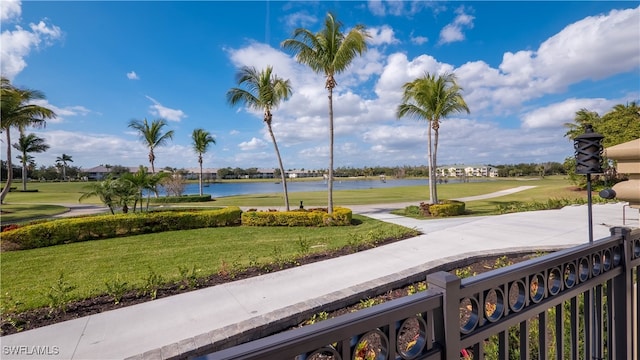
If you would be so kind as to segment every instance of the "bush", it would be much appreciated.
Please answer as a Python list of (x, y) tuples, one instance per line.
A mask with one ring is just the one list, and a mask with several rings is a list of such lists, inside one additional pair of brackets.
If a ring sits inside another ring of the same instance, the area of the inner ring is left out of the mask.
[(352, 211), (349, 209), (336, 207), (331, 215), (328, 214), (326, 209), (319, 208), (306, 210), (304, 209), (280, 212), (276, 211), (248, 211), (242, 213), (242, 224), (249, 226), (326, 226), (336, 225), (342, 226), (351, 224), (352, 216)]
[(205, 202), (212, 201), (211, 194), (203, 194), (202, 196), (198, 195), (171, 196), (162, 197), (156, 198), (150, 198), (150, 203), (177, 203), (200, 202)]
[(432, 204), (420, 203), (420, 208), (425, 216), (441, 217), (450, 216), (465, 215), (465, 203), (455, 200), (443, 200), (437, 204)]
[(0, 245), (3, 250), (22, 250), (56, 245), (77, 242), (156, 232), (236, 225), (240, 224), (242, 211), (237, 207), (229, 207), (224, 209), (199, 211), (138, 213), (126, 214), (91, 216), (63, 219), (27, 225), (13, 230), (3, 232)]

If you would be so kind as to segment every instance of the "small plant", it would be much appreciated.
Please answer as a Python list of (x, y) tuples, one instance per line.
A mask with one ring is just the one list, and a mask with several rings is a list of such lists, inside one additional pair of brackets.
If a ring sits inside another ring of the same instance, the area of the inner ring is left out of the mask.
[(359, 360), (375, 360), (376, 358), (376, 354), (375, 350), (370, 347), (367, 340), (362, 340), (364, 341), (359, 342), (355, 350), (354, 359)]
[(107, 289), (107, 294), (113, 298), (115, 305), (119, 304), (124, 294), (128, 291), (129, 287), (127, 282), (121, 280), (119, 274), (118, 274), (115, 279), (105, 281), (105, 285)]
[(164, 279), (161, 275), (156, 273), (153, 269), (149, 268), (149, 272), (146, 278), (144, 279), (145, 281), (143, 288), (143, 295), (149, 296), (153, 300), (157, 299), (157, 293), (160, 288), (164, 283)]
[(407, 295), (411, 295), (415, 294), (419, 292), (426, 291), (428, 286), (427, 286), (426, 282), (423, 281), (416, 284), (411, 285), (407, 287)]
[(299, 235), (298, 238), (297, 244), (299, 253), (304, 256), (310, 253), (311, 247), (310, 241), (304, 237), (303, 237)]
[(311, 325), (321, 321), (327, 320), (329, 316), (329, 314), (328, 313), (323, 311), (323, 312), (318, 313), (313, 315), (311, 319), (308, 320), (304, 323), (307, 325)]
[(283, 269), (287, 262), (287, 260), (283, 254), (283, 250), (282, 248), (278, 246), (274, 246), (272, 253), (273, 261), (280, 269)]
[(198, 270), (194, 264), (190, 271), (188, 268), (179, 266), (178, 268), (181, 281), (181, 286), (180, 284), (181, 289), (187, 288), (192, 290), (198, 286), (198, 272), (202, 271), (199, 268)]
[(2, 314), (2, 320), (9, 324), (19, 332), (24, 330), (25, 321), (13, 316), (18, 313), (18, 308), (22, 303), (14, 300), (12, 296), (8, 293), (5, 293), (4, 296), (3, 303), (11, 305), (7, 308), (0, 308), (0, 314)]
[(470, 267), (456, 269), (455, 271), (455, 275), (462, 279), (470, 277), (475, 276), (477, 273), (473, 271), (471, 267), (469, 266)]
[(361, 299), (360, 302), (360, 307), (363, 308), (368, 308), (373, 306), (376, 305), (377, 301), (374, 299), (369, 298), (365, 299)]
[(506, 267), (512, 265), (512, 263), (506, 255), (500, 257), (495, 260), (494, 268), (499, 268)]
[(55, 284), (51, 288), (48, 294), (50, 311), (50, 315), (56, 309), (66, 313), (66, 307), (71, 298), (71, 293), (78, 287), (70, 284), (65, 278), (63, 272), (60, 272), (59, 277)]
[(350, 233), (348, 241), (347, 239), (347, 244), (351, 249), (355, 250), (364, 242), (364, 238), (361, 234), (357, 233)]
[(241, 262), (241, 256), (239, 256), (232, 260), (231, 266), (229, 270), (229, 274), (228, 274), (231, 279), (235, 279), (237, 275), (241, 273), (244, 269)]

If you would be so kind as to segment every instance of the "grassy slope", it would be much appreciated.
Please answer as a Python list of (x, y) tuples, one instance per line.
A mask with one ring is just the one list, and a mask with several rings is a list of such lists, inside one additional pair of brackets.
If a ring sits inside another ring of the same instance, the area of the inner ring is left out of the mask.
[(3, 312), (15, 306), (19, 311), (48, 305), (47, 296), (62, 272), (69, 284), (79, 287), (73, 292), (74, 298), (88, 297), (106, 292), (105, 282), (117, 279), (139, 288), (145, 284), (145, 279), (151, 271), (162, 276), (166, 280), (179, 280), (179, 269), (197, 269), (200, 277), (220, 272), (223, 261), (230, 270), (250, 265), (272, 263), (279, 259), (294, 259), (309, 246), (315, 251), (339, 248), (358, 241), (372, 238), (381, 239), (389, 236), (407, 233), (412, 230), (403, 227), (355, 215), (360, 224), (352, 227), (301, 228), (273, 227), (240, 227), (212, 228), (151, 234), (63, 245), (37, 249), (2, 253), (0, 267), (2, 286), (2, 303)]

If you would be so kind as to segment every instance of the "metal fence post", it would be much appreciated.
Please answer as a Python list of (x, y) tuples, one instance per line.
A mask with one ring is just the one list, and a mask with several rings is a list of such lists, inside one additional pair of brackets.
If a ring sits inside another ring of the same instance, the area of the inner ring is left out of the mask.
[(627, 359), (632, 354), (633, 320), (631, 317), (632, 311), (633, 272), (629, 265), (631, 261), (631, 251), (633, 251), (630, 241), (630, 229), (621, 227), (614, 227), (610, 229), (612, 236), (623, 236), (623, 260), (624, 271), (622, 275), (613, 279), (613, 311), (614, 311), (611, 331), (613, 331), (612, 337), (614, 345), (610, 355), (612, 359)]
[(442, 346), (444, 350), (444, 359), (449, 360), (460, 360), (461, 345), (460, 336), (460, 289), (461, 279), (450, 273), (441, 271), (436, 273), (427, 275), (427, 281), (429, 289), (443, 292), (443, 302), (442, 306), (443, 310), (442, 320), (435, 324), (435, 334), (440, 338), (435, 338)]

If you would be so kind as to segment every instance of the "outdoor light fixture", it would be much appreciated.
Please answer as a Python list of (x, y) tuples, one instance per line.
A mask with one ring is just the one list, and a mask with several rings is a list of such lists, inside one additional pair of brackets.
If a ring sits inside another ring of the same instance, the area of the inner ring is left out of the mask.
[(601, 143), (604, 137), (603, 135), (594, 132), (592, 125), (588, 124), (585, 127), (585, 133), (574, 138), (574, 144), (576, 164), (576, 173), (586, 175), (587, 179), (588, 213), (589, 243), (593, 243), (592, 210), (592, 201), (591, 174), (599, 174), (603, 173), (602, 164), (602, 156), (603, 148)]

